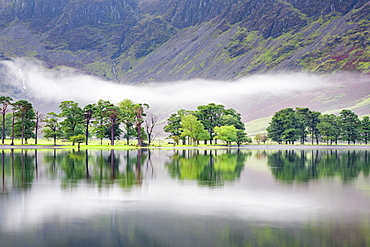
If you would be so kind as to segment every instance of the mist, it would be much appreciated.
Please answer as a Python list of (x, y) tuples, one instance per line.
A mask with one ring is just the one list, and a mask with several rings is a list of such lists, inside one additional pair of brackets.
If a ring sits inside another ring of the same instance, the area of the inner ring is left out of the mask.
[(58, 105), (61, 101), (68, 100), (73, 100), (81, 105), (97, 102), (99, 99), (108, 100), (115, 103), (127, 98), (139, 103), (147, 103), (152, 107), (154, 106), (176, 110), (181, 108), (194, 107), (203, 104), (214, 103), (234, 106), (242, 103), (253, 96), (262, 95), (285, 96), (291, 94), (297, 94), (315, 89), (325, 88), (329, 85), (324, 77), (299, 73), (290, 73), (271, 75), (260, 75), (245, 77), (236, 81), (231, 82), (227, 81), (213, 81), (198, 79), (184, 81), (153, 83), (142, 83), (137, 85), (127, 84), (119, 84), (103, 80), (93, 76), (79, 74), (74, 71), (59, 69), (61, 70), (50, 70), (46, 69), (39, 64), (21, 59), (13, 61), (7, 61), (1, 62), (4, 66), (7, 79), (13, 86), (24, 92), (30, 97), (37, 101), (54, 103)]

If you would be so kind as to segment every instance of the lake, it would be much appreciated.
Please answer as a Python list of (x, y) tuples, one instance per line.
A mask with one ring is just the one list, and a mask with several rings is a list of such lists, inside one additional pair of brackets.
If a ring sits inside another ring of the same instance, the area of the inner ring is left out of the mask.
[(0, 221), (0, 246), (172, 246), (351, 246), (370, 246), (370, 153), (366, 150), (325, 149), (315, 150), (269, 150), (225, 149), (209, 150), (203, 149), (103, 150), (73, 151), (60, 149), (50, 150), (1, 150)]

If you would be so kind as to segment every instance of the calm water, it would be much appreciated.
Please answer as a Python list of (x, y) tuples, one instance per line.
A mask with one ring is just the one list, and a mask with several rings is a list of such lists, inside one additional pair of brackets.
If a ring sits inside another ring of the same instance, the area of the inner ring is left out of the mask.
[(233, 150), (179, 150), (103, 151), (27, 150), (1, 151), (0, 219), (0, 246), (196, 246), (370, 246), (370, 152), (365, 150)]

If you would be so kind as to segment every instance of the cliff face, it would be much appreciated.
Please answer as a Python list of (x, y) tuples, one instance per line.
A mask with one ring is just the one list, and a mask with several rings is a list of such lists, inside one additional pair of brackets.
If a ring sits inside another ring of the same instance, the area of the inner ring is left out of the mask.
[(328, 73), (341, 70), (369, 73), (370, 59), (369, 60), (370, 1), (364, 0), (308, 0), (304, 1), (292, 0), (92, 0), (3, 0), (0, 4), (0, 52), (3, 57), (29, 57), (39, 59), (48, 67), (69, 66), (111, 80), (129, 82), (179, 80), (198, 77), (210, 79), (222, 79), (231, 80), (246, 75), (264, 72), (279, 71), (311, 71)]

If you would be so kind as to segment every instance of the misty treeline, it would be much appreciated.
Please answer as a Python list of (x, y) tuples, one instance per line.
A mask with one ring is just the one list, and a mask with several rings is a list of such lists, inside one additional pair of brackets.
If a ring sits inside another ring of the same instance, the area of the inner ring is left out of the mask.
[[(64, 101), (59, 104), (60, 113), (50, 112), (44, 116), (34, 109), (31, 103), (26, 100), (22, 100), (15, 102), (9, 97), (1, 96), (0, 101), (2, 119), (1, 132), (3, 145), (5, 137), (10, 137), (12, 146), (14, 143), (14, 138), (20, 138), (22, 144), (27, 144), (28, 139), (35, 139), (36, 145), (39, 131), (41, 128), (44, 138), (53, 139), (55, 146), (57, 139), (65, 139), (70, 141), (79, 144), (85, 142), (87, 146), (89, 137), (93, 135), (100, 139), (100, 143), (103, 144), (103, 138), (110, 138), (110, 145), (114, 146), (114, 141), (121, 138), (123, 132), (119, 125), (124, 125), (125, 131), (122, 137), (126, 138), (128, 145), (131, 138), (137, 138), (139, 147), (143, 145), (143, 140), (148, 140), (149, 144), (153, 141), (154, 137), (153, 129), (157, 122), (156, 117), (152, 115), (148, 119), (144, 121), (143, 117), (146, 116), (145, 110), (149, 109), (149, 105), (140, 103), (136, 103), (129, 99), (122, 100), (117, 106), (108, 101), (100, 100), (96, 103), (80, 107), (77, 102), (72, 101)], [(143, 124), (145, 121), (145, 129)]]
[(285, 108), (275, 113), (267, 129), (268, 135), (267, 135), (271, 140), (280, 143), (293, 144), (298, 141), (303, 144), (310, 138), (312, 144), (318, 144), (322, 141), (328, 144), (338, 144), (338, 141), (343, 141), (349, 144), (363, 143), (368, 144), (370, 136), (370, 122), (368, 116), (364, 116), (362, 120), (352, 111), (345, 109), (341, 111), (339, 115), (329, 114), (323, 114), (319, 112), (310, 110), (309, 108), (300, 108)]

